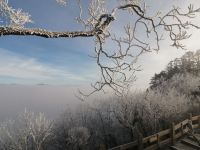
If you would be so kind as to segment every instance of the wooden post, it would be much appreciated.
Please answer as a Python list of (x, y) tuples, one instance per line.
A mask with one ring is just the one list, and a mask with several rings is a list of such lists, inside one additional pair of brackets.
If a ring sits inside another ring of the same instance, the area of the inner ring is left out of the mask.
[(191, 130), (193, 130), (193, 126), (192, 117), (192, 113), (189, 114), (189, 119), (190, 121), (189, 122), (191, 126)]
[(138, 136), (138, 150), (143, 150), (143, 136), (139, 131)]
[(173, 122), (171, 125), (171, 140), (173, 146), (175, 143), (175, 124)]
[(192, 113), (190, 113), (189, 116), (189, 120), (193, 121), (192, 120)]
[(182, 122), (181, 124), (181, 131), (182, 137), (184, 134), (184, 127)]
[(198, 118), (198, 123), (200, 129), (200, 115)]
[(157, 145), (159, 149), (160, 147), (160, 137), (158, 133), (157, 135)]

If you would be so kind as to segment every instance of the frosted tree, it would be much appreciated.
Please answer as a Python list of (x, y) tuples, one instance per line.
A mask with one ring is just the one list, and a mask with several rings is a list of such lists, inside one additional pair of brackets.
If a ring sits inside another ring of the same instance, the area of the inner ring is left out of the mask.
[(114, 104), (113, 111), (114, 115), (120, 124), (129, 130), (132, 140), (134, 137), (134, 136), (139, 129), (138, 128), (138, 123), (140, 122), (141, 116), (141, 112), (143, 115), (144, 108), (142, 103), (141, 102), (144, 98), (144, 93), (136, 93), (135, 91), (135, 93), (128, 96), (126, 96), (122, 98), (117, 99), (115, 103)]
[(90, 136), (88, 129), (84, 127), (73, 127), (75, 128), (71, 128), (68, 132), (69, 137), (65, 140), (69, 140), (68, 141), (72, 147), (72, 149), (76, 150), (77, 149), (82, 149), (80, 148), (85, 146), (83, 145), (86, 145)]
[(25, 111), (22, 115), (18, 116), (16, 120), (6, 121), (8, 122), (1, 123), (0, 128), (0, 149), (5, 150), (38, 150), (47, 149), (46, 147), (47, 142), (49, 142), (54, 136), (52, 130), (52, 123), (48, 120), (45, 118), (44, 114), (35, 114), (31, 112), (27, 111)]
[[(160, 48), (160, 40), (162, 40), (163, 34), (168, 36), (174, 47), (184, 49), (185, 47), (182, 41), (190, 37), (189, 29), (192, 28), (200, 29), (192, 20), (200, 10), (199, 8), (194, 8), (193, 5), (189, 5), (187, 10), (183, 11), (179, 8), (174, 6), (171, 10), (164, 14), (160, 12), (150, 13), (149, 7), (146, 7), (145, 1), (139, 0), (116, 0), (111, 3), (105, 0), (90, 0), (86, 9), (81, 5), (85, 2), (80, 0), (74, 1), (56, 0), (57, 3), (63, 6), (67, 6), (68, 3), (77, 3), (80, 15), (76, 17), (77, 22), (83, 25), (83, 30), (77, 29), (77, 31), (50, 31), (46, 29), (34, 28), (27, 28), (26, 24), (32, 22), (31, 15), (20, 9), (12, 8), (9, 4), (8, 0), (0, 0), (0, 15), (1, 19), (0, 36), (14, 35), (25, 36), (37, 36), (47, 38), (73, 38), (80, 37), (84, 38), (89, 37), (94, 37), (94, 42), (95, 44), (94, 49), (95, 55), (91, 57), (95, 59), (101, 75), (99, 80), (92, 84), (94, 90), (87, 94), (80, 92), (83, 96), (88, 96), (93, 93), (99, 91), (104, 91), (107, 86), (112, 89), (119, 95), (123, 95), (124, 89), (128, 89), (135, 80), (135, 71), (139, 70), (138, 66), (135, 64), (139, 56), (145, 52), (158, 51)], [(127, 14), (130, 19), (130, 23), (125, 23), (124, 28), (123, 35), (117, 36), (112, 27), (115, 22), (120, 22), (119, 17), (122, 11), (127, 12)], [(116, 45), (112, 50), (108, 48), (107, 44)]]
[[(170, 123), (175, 120), (176, 121), (182, 117), (182, 115), (187, 113), (191, 105), (189, 105), (190, 99), (186, 95), (181, 93), (173, 87), (175, 84), (166, 84), (165, 89), (165, 93), (161, 91), (160, 93), (161, 89), (157, 88), (157, 90), (149, 90), (146, 92), (136, 92), (129, 95), (120, 99), (116, 100), (114, 104), (113, 111), (114, 115), (118, 121), (124, 128), (128, 129), (129, 133), (133, 140), (140, 132), (145, 136), (156, 132), (169, 126), (169, 122)], [(164, 88), (161, 85), (160, 88)], [(175, 81), (171, 81), (174, 83)]]

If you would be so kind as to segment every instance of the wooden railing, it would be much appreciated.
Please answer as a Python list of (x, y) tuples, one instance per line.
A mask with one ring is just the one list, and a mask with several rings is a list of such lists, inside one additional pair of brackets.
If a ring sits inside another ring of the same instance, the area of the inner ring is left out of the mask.
[(189, 115), (191, 116), (187, 119), (175, 125), (174, 123), (171, 124), (171, 128), (167, 129), (153, 135), (143, 138), (141, 137), (136, 141), (125, 144), (109, 149), (110, 150), (127, 150), (131, 149), (138, 150), (156, 150), (163, 147), (167, 145), (173, 145), (176, 141), (178, 139), (182, 137), (189, 131), (188, 124), (192, 124), (193, 129), (195, 129), (200, 128), (200, 116), (195, 116)]

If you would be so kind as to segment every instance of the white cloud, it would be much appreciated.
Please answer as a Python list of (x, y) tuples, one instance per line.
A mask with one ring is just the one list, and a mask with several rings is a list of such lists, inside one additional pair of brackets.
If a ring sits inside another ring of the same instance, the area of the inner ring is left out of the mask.
[(42, 81), (49, 82), (62, 80), (67, 83), (69, 80), (70, 84), (73, 79), (74, 82), (78, 81), (78, 82), (86, 80), (84, 79), (86, 78), (74, 74), (65, 70), (60, 69), (54, 66), (47, 65), (37, 61), (36, 59), (32, 58), (25, 57), (21, 55), (14, 53), (4, 49), (0, 49), (0, 76), (7, 76), (17, 78), (30, 79), (35, 80), (40, 82)]

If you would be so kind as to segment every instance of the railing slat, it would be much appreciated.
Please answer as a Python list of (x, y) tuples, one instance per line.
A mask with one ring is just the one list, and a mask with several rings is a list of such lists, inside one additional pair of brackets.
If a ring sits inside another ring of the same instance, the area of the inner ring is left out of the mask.
[(199, 116), (194, 116), (193, 118), (192, 116), (192, 121), (197, 121), (199, 118)]

